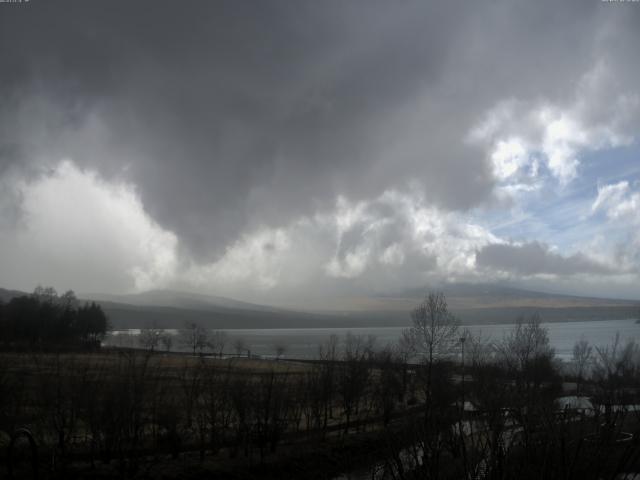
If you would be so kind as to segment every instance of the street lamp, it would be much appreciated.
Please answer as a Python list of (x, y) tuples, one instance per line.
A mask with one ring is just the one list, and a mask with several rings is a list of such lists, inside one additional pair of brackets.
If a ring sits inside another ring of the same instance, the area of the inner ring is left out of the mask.
[(459, 340), (461, 345), (462, 378), (461, 381), (461, 404), (460, 421), (459, 426), (461, 443), (465, 473), (467, 473), (467, 465), (466, 442), (464, 430), (465, 399), (464, 390), (465, 383), (464, 356), (464, 345), (467, 338), (467, 332), (465, 331)]
[(462, 374), (461, 386), (462, 394), (462, 404), (463, 414), (464, 412), (465, 401), (464, 396), (465, 371), (464, 356), (464, 346), (466, 339), (466, 335), (462, 335), (459, 340), (461, 345), (461, 352)]

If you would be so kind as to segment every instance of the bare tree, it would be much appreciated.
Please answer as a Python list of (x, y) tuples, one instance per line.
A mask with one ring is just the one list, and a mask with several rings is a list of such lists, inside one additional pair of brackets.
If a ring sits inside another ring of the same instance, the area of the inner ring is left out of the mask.
[(333, 334), (328, 339), (325, 345), (320, 345), (318, 349), (318, 356), (321, 361), (317, 377), (319, 384), (318, 394), (321, 399), (322, 407), (322, 428), (323, 436), (326, 432), (329, 420), (333, 415), (333, 399), (336, 388), (336, 364), (339, 339), (337, 335)]
[(205, 347), (206, 348), (208, 340), (208, 333), (205, 328), (198, 324), (194, 323), (189, 323), (181, 334), (181, 341), (183, 345), (191, 349), (195, 355), (198, 350), (201, 355)]
[(407, 395), (410, 382), (409, 381), (409, 367), (408, 363), (412, 355), (413, 347), (408, 342), (408, 338), (404, 335), (400, 337), (394, 349), (394, 353), (402, 371), (402, 386), (399, 395), (399, 401), (404, 402)]
[(211, 336), (209, 340), (208, 345), (209, 349), (215, 354), (222, 358), (223, 352), (228, 340), (228, 335), (224, 331), (216, 330)]
[(612, 419), (613, 405), (620, 405), (625, 403), (626, 387), (634, 384), (640, 371), (640, 346), (632, 338), (623, 344), (619, 333), (616, 333), (615, 339), (610, 345), (602, 346), (596, 346), (593, 365), (593, 378), (598, 392), (594, 397), (595, 401), (604, 406), (606, 422), (610, 423)]
[(160, 337), (160, 341), (167, 352), (169, 352), (171, 349), (173, 345), (173, 335), (167, 332), (164, 332)]
[(287, 347), (283, 344), (282, 343), (278, 343), (274, 345), (274, 349), (276, 354), (276, 359), (278, 360), (283, 356), (286, 351)]
[(348, 432), (351, 420), (354, 415), (359, 415), (361, 404), (371, 375), (371, 366), (372, 336), (367, 337), (353, 334), (348, 331), (345, 341), (344, 359), (338, 371), (338, 392), (342, 401), (342, 407), (345, 417), (345, 433)]
[(504, 366), (514, 377), (517, 387), (526, 393), (532, 388), (537, 388), (545, 378), (552, 377), (555, 367), (553, 363), (555, 352), (550, 345), (547, 329), (541, 325), (541, 320), (539, 314), (534, 314), (527, 320), (519, 317), (514, 328), (497, 346), (498, 355)]
[(592, 348), (587, 340), (582, 338), (574, 344), (572, 360), (573, 368), (576, 379), (577, 392), (579, 395), (581, 385), (588, 366), (592, 359)]
[(451, 390), (449, 369), (443, 362), (454, 350), (459, 339), (459, 322), (449, 311), (444, 294), (440, 292), (429, 292), (424, 299), (411, 313), (412, 326), (403, 331), (403, 343), (409, 347), (412, 354), (419, 358), (422, 365), (416, 372), (416, 376), (423, 389), (425, 410), (424, 423), (420, 428), (421, 445), (423, 452), (424, 465), (431, 478), (435, 478), (442, 450), (441, 433), (449, 427), (444, 405), (450, 404), (455, 398), (448, 398), (448, 394)]
[(377, 353), (375, 361), (377, 369), (377, 377), (372, 390), (373, 400), (377, 411), (381, 413), (383, 418), (383, 422), (385, 427), (390, 423), (396, 404), (397, 399), (402, 399), (403, 391), (403, 375), (402, 360), (394, 350), (392, 346), (387, 345), (383, 350)]
[(234, 342), (234, 349), (238, 357), (241, 356), (242, 352), (246, 350), (247, 346), (245, 340), (242, 338), (237, 338)]
[(466, 347), (465, 360), (469, 366), (478, 366), (495, 363), (495, 354), (496, 350), (494, 346), (490, 341), (490, 338), (483, 338), (482, 333), (481, 332), (476, 335), (471, 334), (468, 330), (465, 330), (466, 334)]
[(414, 354), (421, 356), (426, 363), (430, 365), (436, 360), (449, 355), (458, 338), (459, 321), (449, 312), (445, 297), (443, 293), (430, 292), (425, 298), (411, 313), (411, 318), (413, 323), (411, 327), (403, 331), (403, 339), (405, 344), (409, 345)]
[(554, 349), (550, 345), (547, 329), (541, 325), (539, 314), (534, 314), (527, 320), (519, 317), (513, 330), (496, 346), (501, 366), (506, 373), (510, 381), (509, 398), (508, 402), (510, 413), (522, 429), (522, 441), (525, 448), (530, 448), (532, 439), (532, 434), (539, 426), (539, 419), (550, 414), (555, 408), (555, 399), (558, 395), (561, 387), (557, 366), (554, 361), (555, 355)]
[(152, 352), (159, 346), (160, 342), (161, 331), (155, 328), (146, 328), (141, 330), (138, 339), (138, 343), (144, 348)]
[(429, 292), (425, 298), (411, 313), (413, 325), (403, 331), (403, 343), (409, 346), (414, 355), (419, 356), (426, 366), (426, 378), (425, 393), (427, 404), (431, 405), (432, 393), (433, 369), (435, 361), (443, 359), (449, 355), (454, 348), (458, 338), (459, 321), (449, 312), (444, 294), (440, 292)]

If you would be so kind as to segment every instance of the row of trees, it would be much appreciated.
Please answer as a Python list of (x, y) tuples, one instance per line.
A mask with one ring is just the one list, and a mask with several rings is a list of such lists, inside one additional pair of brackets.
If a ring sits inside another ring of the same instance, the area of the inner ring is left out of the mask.
[[(322, 444), (328, 437), (363, 431), (381, 418), (386, 408), (395, 411), (401, 395), (400, 390), (388, 391), (376, 381), (377, 364), (385, 365), (385, 385), (401, 386), (400, 373), (391, 359), (391, 351), (375, 354), (369, 337), (349, 336), (344, 357), (336, 356), (334, 339), (322, 347), (326, 361), (303, 368), (290, 369), (282, 362), (269, 368), (254, 370), (204, 357), (176, 357), (152, 354), (148, 351), (113, 351), (96, 355), (40, 354), (24, 357), (5, 357), (0, 364), (0, 430), (11, 432), (21, 425), (29, 425), (40, 445), (51, 445), (59, 475), (74, 458), (85, 458), (96, 466), (115, 463), (125, 477), (169, 454), (176, 457), (186, 450), (199, 452), (201, 459), (225, 449), (225, 456), (244, 456), (250, 461), (262, 461), (277, 450), (282, 441), (293, 436), (310, 444)], [(144, 452), (152, 452), (152, 458), (144, 456)]]
[(6, 346), (36, 346), (80, 344), (85, 345), (98, 345), (106, 333), (108, 326), (108, 320), (101, 307), (93, 302), (81, 305), (72, 290), (59, 296), (54, 288), (37, 287), (33, 294), (13, 298), (6, 304), (0, 303), (0, 341)]
[(152, 355), (150, 350), (78, 356), (73, 355), (10, 357), (0, 362), (0, 430), (11, 431), (21, 424), (29, 424), (41, 444), (53, 445), (56, 469), (62, 471), (72, 458), (87, 458), (96, 466), (115, 463), (125, 478), (143, 467), (151, 469), (167, 454), (177, 457), (187, 451), (198, 452), (201, 460), (211, 456), (246, 457), (246, 465), (271, 459), (282, 443), (328, 450), (342, 457), (329, 460), (332, 469), (348, 469), (351, 458), (347, 446), (367, 441), (363, 448), (379, 478), (407, 479), (512, 478), (614, 478), (614, 473), (636, 467), (640, 450), (635, 442), (620, 443), (620, 430), (640, 433), (640, 416), (629, 406), (640, 403), (640, 351), (634, 342), (597, 348), (581, 387), (593, 404), (589, 412), (559, 403), (564, 380), (546, 331), (537, 316), (519, 320), (513, 331), (494, 342), (464, 333), (449, 312), (443, 295), (431, 294), (413, 313), (413, 324), (397, 345), (377, 346), (374, 337), (348, 334), (343, 344), (334, 335), (318, 348), (318, 360), (307, 364), (267, 363), (257, 365), (197, 356)]
[[(146, 350), (153, 352), (161, 349), (168, 353), (178, 347), (191, 351), (193, 355), (202, 355), (207, 354), (222, 357), (230, 347), (236, 356), (251, 355), (246, 342), (242, 337), (235, 338), (232, 343), (226, 332), (219, 330), (212, 331), (196, 323), (188, 323), (179, 331), (178, 335), (154, 327), (142, 329), (137, 339), (139, 345)], [(272, 346), (276, 358), (280, 359), (287, 350), (284, 343), (277, 342)]]
[[(256, 371), (204, 357), (172, 357), (132, 351), (87, 356), (38, 354), (28, 357), (4, 357), (0, 367), (0, 430), (10, 431), (27, 423), (41, 445), (52, 444), (56, 468), (61, 476), (73, 458), (86, 458), (96, 466), (115, 465), (124, 478), (154, 465), (168, 453), (177, 458), (185, 451), (197, 451), (201, 460), (216, 455), (245, 457), (249, 463), (263, 461), (277, 452), (282, 442), (321, 446), (364, 435), (382, 445), (371, 460), (373, 466), (386, 471), (387, 478), (573, 478), (599, 458), (604, 466), (619, 460), (613, 447), (598, 436), (599, 447), (579, 441), (604, 430), (599, 426), (608, 421), (605, 411), (596, 408), (591, 416), (574, 416), (555, 401), (559, 394), (561, 378), (554, 369), (543, 374), (536, 367), (550, 354), (542, 326), (531, 318), (495, 345), (470, 337), (465, 342), (466, 382), (461, 382), (462, 369), (443, 354), (434, 356), (430, 369), (424, 361), (408, 364), (403, 349), (393, 346), (376, 348), (374, 337), (349, 335), (341, 346), (335, 336), (319, 347), (319, 360), (305, 368), (274, 363)], [(585, 382), (602, 396), (611, 388), (611, 377)], [(628, 385), (640, 380), (639, 356), (627, 367)], [(347, 468), (349, 458), (332, 459), (335, 468)], [(467, 398), (475, 406), (470, 410), (459, 400)], [(563, 464), (562, 455), (571, 455), (571, 465)], [(617, 411), (617, 422), (624, 412)]]
[[(448, 310), (444, 296), (432, 293), (412, 313), (413, 324), (398, 345), (376, 349), (375, 338), (348, 334), (342, 346), (335, 336), (319, 348), (318, 362), (305, 374), (301, 389), (304, 395), (294, 397), (295, 425), (299, 429), (300, 419), (308, 436), (321, 441), (339, 430), (343, 435), (360, 432), (372, 424), (381, 424), (388, 447), (382, 467), (390, 478), (457, 478), (481, 478), (491, 472), (492, 478), (566, 478), (578, 472), (589, 479), (589, 472), (614, 471), (625, 463), (611, 465), (619, 460), (612, 442), (605, 438), (612, 430), (622, 428), (626, 410), (620, 406), (637, 402), (629, 388), (638, 384), (640, 359), (634, 343), (593, 348), (581, 340), (575, 348), (599, 353), (581, 364), (593, 373), (586, 381), (594, 404), (590, 416), (575, 417), (557, 402), (562, 392), (563, 371), (549, 342), (548, 334), (537, 315), (518, 321), (510, 333), (495, 341), (472, 336), (462, 329)], [(590, 435), (602, 443), (597, 449), (580, 447), (581, 442)], [(565, 455), (571, 455), (572, 465), (567, 465)], [(252, 427), (247, 425), (247, 435), (251, 438)], [(280, 434), (291, 430), (292, 422)]]
[[(436, 478), (614, 478), (618, 472), (640, 470), (640, 416), (636, 407), (640, 400), (640, 347), (631, 339), (623, 345), (619, 337), (609, 346), (591, 346), (584, 339), (576, 342), (570, 378), (563, 376), (566, 372), (549, 343), (548, 333), (538, 315), (518, 320), (513, 330), (502, 338), (492, 341), (461, 331), (457, 321), (449, 312), (443, 294), (431, 294), (413, 311), (413, 325), (405, 334), (403, 341), (418, 362), (415, 372), (423, 391), (419, 398), (424, 405), (423, 422), (407, 421), (400, 437), (393, 429), (386, 429), (389, 447), (383, 462), (376, 466), (388, 477), (396, 479)], [(563, 397), (564, 390), (572, 384), (566, 380), (577, 380), (579, 391), (589, 397)], [(457, 367), (449, 361), (458, 358)]]

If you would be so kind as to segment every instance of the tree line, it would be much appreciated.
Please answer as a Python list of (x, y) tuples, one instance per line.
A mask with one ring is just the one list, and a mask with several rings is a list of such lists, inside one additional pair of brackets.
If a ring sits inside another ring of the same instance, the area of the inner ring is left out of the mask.
[[(179, 347), (196, 355), (213, 355), (221, 358), (225, 355), (230, 355), (251, 357), (251, 350), (243, 337), (237, 337), (231, 342), (227, 332), (220, 330), (210, 330), (197, 323), (187, 322), (176, 335), (154, 326), (141, 329), (135, 340), (138, 346), (151, 352), (160, 351), (171, 352), (174, 347)], [(287, 351), (286, 343), (277, 340), (272, 346), (274, 358), (281, 359)], [(133, 342), (128, 346), (134, 346)]]
[(101, 307), (94, 302), (81, 304), (72, 290), (60, 295), (51, 287), (37, 287), (32, 294), (12, 298), (7, 304), (0, 303), (0, 342), (6, 347), (32, 347), (69, 346), (98, 347), (108, 328), (108, 319)]
[[(55, 460), (48, 463), (53, 478), (68, 478), (76, 461), (86, 462), (94, 473), (110, 470), (117, 479), (166, 474), (166, 461), (196, 469), (224, 459), (237, 460), (235, 478), (263, 478), (265, 466), (283, 459), (282, 468), (290, 468), (293, 450), (305, 467), (291, 478), (335, 478), (339, 473), (366, 466), (368, 478), (403, 480), (424, 479), (529, 479), (616, 478), (616, 473), (640, 470), (640, 415), (634, 406), (640, 404), (640, 348), (632, 340), (594, 348), (583, 341), (576, 343), (574, 370), (568, 373), (556, 358), (547, 333), (538, 316), (518, 320), (514, 329), (498, 340), (469, 335), (449, 312), (443, 294), (431, 294), (412, 312), (412, 324), (397, 344), (379, 346), (374, 336), (348, 334), (343, 341), (334, 335), (319, 346), (315, 362), (274, 362), (200, 356), (159, 355), (154, 350), (122, 350), (88, 355), (64, 354), (3, 357), (0, 368), (0, 430), (10, 432), (26, 424)], [(201, 339), (195, 327), (188, 336), (191, 350), (198, 353)], [(577, 391), (588, 406), (574, 404), (563, 396)], [(261, 470), (246, 471), (252, 465), (261, 465)], [(280, 471), (268, 478), (284, 478)]]

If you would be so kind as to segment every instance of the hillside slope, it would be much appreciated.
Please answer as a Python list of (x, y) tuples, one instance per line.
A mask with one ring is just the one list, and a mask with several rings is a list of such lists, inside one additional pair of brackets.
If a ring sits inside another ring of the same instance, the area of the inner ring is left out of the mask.
[[(107, 313), (113, 328), (182, 328), (185, 324), (195, 322), (210, 328), (240, 329), (287, 328), (319, 328), (405, 326), (410, 324), (410, 311), (424, 298), (423, 290), (406, 291), (400, 294), (342, 298), (324, 302), (331, 307), (312, 310), (276, 308), (222, 297), (167, 290), (158, 290), (122, 296), (99, 294), (82, 295), (82, 301), (97, 301)], [(509, 323), (522, 316), (526, 317), (538, 312), (546, 322), (635, 318), (640, 314), (640, 302), (549, 294), (493, 285), (453, 284), (438, 289), (445, 293), (451, 311), (465, 324)], [(0, 299), (6, 302), (12, 297), (27, 294), (14, 290), (0, 289)]]

